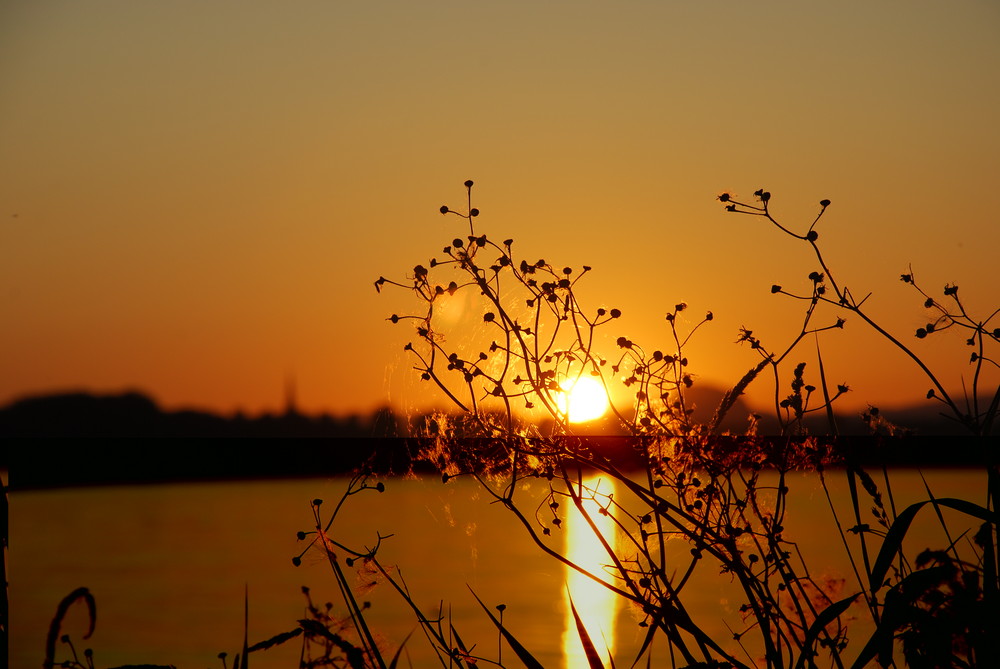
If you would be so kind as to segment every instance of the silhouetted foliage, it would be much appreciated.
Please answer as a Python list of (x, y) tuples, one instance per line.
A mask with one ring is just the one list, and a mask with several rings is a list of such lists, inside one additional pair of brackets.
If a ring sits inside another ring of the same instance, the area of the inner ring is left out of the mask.
[[(619, 325), (620, 309), (584, 307), (577, 282), (591, 270), (514, 257), (512, 239), (499, 244), (475, 231), (471, 181), (466, 181), (467, 214), (444, 205), (439, 211), (465, 219), (470, 234), (444, 247), (444, 259), (417, 265), (403, 282), (379, 277), (375, 288), (393, 285), (413, 292), (421, 306), (417, 313), (389, 317), (390, 323), (413, 323), (417, 339), (405, 345), (422, 380), (432, 383), (461, 413), (456, 417), (435, 416), (426, 426), (433, 442), (420, 456), (441, 470), (445, 484), (459, 476), (474, 478), (488, 497), (514, 514), (541, 552), (595, 579), (611, 573), (610, 591), (642, 612), (647, 635), (633, 665), (649, 661), (648, 649), (656, 637), (665, 640), (678, 667), (813, 667), (821, 660), (839, 668), (850, 659), (849, 622), (864, 609), (876, 628), (854, 663), (858, 668), (875, 659), (885, 667), (893, 662), (896, 640), (909, 666), (994, 666), (998, 649), (984, 621), (1000, 620), (995, 504), (1000, 488), (995, 446), (981, 450), (988, 477), (987, 508), (962, 500), (932, 499), (935, 509), (946, 506), (983, 521), (974, 548), (956, 545), (908, 560), (901, 543), (922, 503), (897, 512), (865, 469), (868, 464), (841, 434), (833, 403), (850, 389), (846, 383), (830, 384), (822, 361), (820, 335), (842, 330), (855, 317), (890, 342), (922, 370), (932, 385), (925, 399), (939, 399), (956, 425), (979, 437), (991, 433), (1000, 401), (1000, 384), (981, 401), (980, 386), (998, 370), (990, 350), (1000, 339), (1000, 331), (989, 324), (1000, 310), (979, 321), (967, 313), (953, 284), (944, 286), (948, 307), (920, 292), (936, 316), (915, 334), (920, 339), (946, 328), (967, 328), (973, 376), (964, 404), (948, 395), (938, 377), (909, 347), (873, 320), (851, 290), (837, 280), (820, 249), (817, 225), (831, 203), (825, 199), (809, 228), (799, 235), (771, 216), (771, 193), (759, 188), (750, 205), (727, 193), (718, 196), (727, 211), (757, 216), (810, 247), (820, 267), (808, 274), (810, 290), (800, 295), (774, 283), (769, 293), (801, 301), (806, 306), (801, 328), (786, 344), (772, 349), (747, 327), (737, 337), (761, 358), (723, 397), (711, 418), (696, 417), (690, 391), (696, 384), (684, 347), (699, 328), (714, 320), (712, 312), (682, 328), (688, 305), (680, 302), (666, 313), (668, 347), (647, 348), (622, 333), (613, 352), (597, 350), (595, 332)], [(826, 489), (825, 473), (833, 465), (844, 467), (853, 503), (853, 526), (845, 529), (835, 514), (837, 533), (851, 560), (861, 589), (848, 595), (815, 578), (784, 529), (784, 514), (791, 500), (787, 476), (794, 470), (813, 471)], [(576, 433), (560, 400), (565, 381), (585, 376), (622, 384), (633, 399), (628, 407), (611, 407), (622, 433), (629, 435), (629, 455), (604, 451), (608, 443)], [(689, 577), (707, 565), (739, 584), (744, 601), (739, 610), (745, 617), (732, 633), (743, 653), (735, 653), (704, 632), (700, 617), (684, 605)], [(747, 386), (769, 375), (774, 389), (773, 433), (798, 437), (776, 441), (759, 437), (762, 417), (753, 416), (740, 439), (720, 436), (723, 421)], [(607, 552), (602, 574), (586, 571), (551, 539), (561, 532), (568, 513), (583, 517)], [(440, 309), (460, 291), (468, 291), (481, 306), (467, 320), (492, 334), (488, 346), (448, 332)], [(869, 434), (905, 435), (874, 406), (859, 417)], [(537, 479), (551, 491), (541, 508), (526, 508), (520, 483)], [(816, 366), (792, 357), (806, 336), (816, 342)], [(614, 496), (605, 493), (585, 475), (595, 472), (617, 484)], [(667, 539), (685, 541), (690, 557), (668, 556)], [(598, 515), (614, 519), (614, 533), (603, 533), (593, 519)], [(541, 408), (546, 426), (516, 408)], [(357, 554), (378, 565), (377, 548)], [(871, 519), (862, 518), (862, 494), (871, 506)], [(881, 464), (891, 503), (886, 459)], [(827, 432), (829, 439), (809, 437), (810, 432)], [(916, 287), (911, 270), (901, 278)]]
[[(874, 406), (858, 417), (872, 437), (862, 448), (843, 436), (833, 405), (848, 389), (847, 383), (829, 384), (819, 351), (814, 364), (791, 356), (808, 335), (817, 341), (857, 317), (919, 366), (933, 386), (924, 399), (940, 399), (956, 425), (981, 438), (992, 430), (1000, 401), (1000, 388), (981, 402), (979, 392), (998, 367), (991, 354), (1000, 332), (989, 324), (1000, 310), (981, 320), (968, 315), (954, 285), (945, 285), (943, 305), (920, 291), (935, 315), (915, 336), (922, 339), (948, 328), (966, 328), (973, 349), (971, 390), (963, 403), (947, 394), (938, 377), (909, 347), (874, 321), (854, 294), (836, 279), (819, 247), (817, 224), (831, 203), (822, 199), (819, 214), (803, 234), (793, 232), (770, 215), (771, 194), (760, 188), (749, 205), (726, 192), (718, 197), (728, 211), (760, 217), (811, 248), (820, 266), (808, 275), (810, 289), (801, 295), (772, 284), (770, 293), (804, 302), (803, 327), (775, 349), (744, 326), (737, 338), (761, 358), (717, 401), (715, 411), (699, 413), (694, 400), (698, 384), (684, 347), (697, 330), (715, 319), (711, 310), (687, 322), (690, 306), (678, 302), (666, 313), (667, 345), (647, 348), (621, 332), (612, 352), (597, 351), (595, 332), (621, 327), (622, 311), (611, 306), (584, 307), (577, 282), (592, 270), (514, 256), (510, 238), (499, 244), (475, 231), (471, 181), (467, 181), (465, 214), (443, 205), (439, 211), (465, 220), (469, 234), (444, 246), (441, 256), (414, 267), (401, 282), (379, 277), (375, 289), (391, 285), (413, 292), (419, 304), (416, 313), (389, 316), (390, 323), (413, 325), (415, 337), (404, 348), (413, 356), (415, 373), (454, 405), (456, 412), (419, 417), (420, 435), (407, 444), (413, 462), (432, 466), (446, 486), (458, 477), (474, 481), (485, 500), (509, 511), (540, 553), (601, 585), (636, 611), (643, 640), (630, 666), (652, 665), (652, 647), (665, 647), (672, 667), (800, 669), (822, 666), (996, 667), (1000, 658), (1000, 640), (993, 629), (1000, 616), (997, 504), (1000, 486), (996, 444), (976, 439), (973, 448), (987, 479), (984, 505), (965, 499), (935, 497), (927, 485), (928, 499), (899, 509), (893, 496), (885, 440), (912, 456), (913, 443)], [(329, 562), (346, 614), (339, 616), (309, 606), (309, 617), (263, 645), (303, 637), (304, 649), (320, 649), (314, 665), (395, 668), (407, 636), (387, 663), (354, 592), (357, 583), (387, 583), (408, 607), (442, 666), (504, 665), (502, 644), (465, 643), (444, 607), (425, 613), (395, 567), (382, 562), (378, 552), (391, 535), (376, 529), (368, 546), (341, 543), (334, 523), (352, 496), (389, 491), (369, 462), (360, 467), (335, 505), (312, 500), (312, 529), (295, 534), (305, 547), (291, 561), (298, 567), (307, 551), (317, 551)], [(795, 472), (808, 472), (824, 488), (833, 516), (830, 537), (846, 550), (854, 578), (823, 578), (815, 568), (816, 556), (803, 555), (785, 528)], [(630, 401), (611, 409), (618, 436), (594, 436), (573, 425), (560, 399), (566, 381), (587, 376), (626, 387)], [(769, 376), (774, 388), (773, 437), (761, 436), (761, 416), (753, 416), (740, 434), (725, 434), (725, 420), (748, 385)], [(737, 613), (709, 611), (692, 606), (695, 573), (724, 578), (738, 590)], [(911, 556), (903, 545), (916, 516), (934, 512), (950, 544)], [(570, 518), (581, 521), (603, 549), (600, 569), (575, 563), (563, 536)], [(440, 313), (450, 297), (468, 294), (478, 306), (464, 325), (475, 330), (463, 337), (449, 337)], [(503, 622), (504, 603), (491, 607), (471, 593), (522, 666), (542, 666)], [(844, 518), (831, 501), (827, 475), (845, 476), (852, 508)], [(578, 636), (591, 667), (604, 667), (591, 635), (578, 623)], [(705, 629), (722, 614), (732, 637), (711, 636)], [(973, 525), (954, 537), (942, 511)], [(541, 503), (526, 492), (528, 482), (543, 491)], [(859, 618), (872, 630), (856, 638)], [(916, 287), (911, 270), (901, 280)], [(616, 484), (610, 494), (601, 480)]]

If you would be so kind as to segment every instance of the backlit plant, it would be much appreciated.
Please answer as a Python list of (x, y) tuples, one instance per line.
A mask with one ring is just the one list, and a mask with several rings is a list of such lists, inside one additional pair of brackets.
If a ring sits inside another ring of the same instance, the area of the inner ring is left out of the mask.
[[(982, 405), (978, 389), (997, 366), (988, 349), (1000, 339), (1000, 330), (989, 326), (997, 311), (978, 321), (967, 312), (954, 285), (945, 286), (950, 308), (923, 293), (926, 307), (938, 313), (916, 337), (953, 327), (968, 329), (973, 368), (972, 393), (961, 406), (917, 355), (864, 311), (865, 301), (836, 279), (818, 244), (817, 225), (831, 203), (824, 199), (812, 224), (800, 235), (777, 221), (770, 211), (771, 194), (759, 189), (751, 205), (724, 193), (718, 198), (729, 212), (758, 216), (811, 247), (819, 267), (809, 275), (811, 291), (800, 296), (774, 284), (770, 292), (804, 301), (803, 327), (780, 350), (770, 350), (746, 327), (738, 337), (762, 358), (725, 395), (710, 422), (697, 424), (684, 394), (694, 382), (684, 350), (692, 334), (714, 318), (711, 312), (683, 333), (678, 326), (685, 303), (667, 312), (670, 346), (649, 350), (625, 336), (617, 336), (615, 353), (598, 352), (596, 333), (622, 317), (616, 307), (585, 308), (579, 294), (579, 280), (590, 270), (516, 258), (510, 238), (498, 244), (476, 231), (471, 180), (464, 214), (444, 205), (440, 213), (466, 219), (469, 234), (443, 248), (443, 257), (415, 267), (405, 282), (378, 278), (377, 290), (389, 284), (412, 291), (424, 307), (419, 314), (389, 317), (392, 322), (414, 321), (417, 340), (406, 345), (423, 380), (435, 384), (460, 412), (458, 417), (438, 417), (428, 423), (422, 456), (442, 470), (445, 481), (467, 475), (514, 515), (541, 551), (599, 582), (642, 612), (647, 635), (635, 661), (650, 660), (654, 639), (666, 641), (672, 666), (807, 667), (823, 662), (835, 666), (893, 663), (894, 642), (900, 639), (904, 660), (914, 666), (948, 651), (957, 666), (988, 666), (1000, 656), (975, 616), (950, 617), (944, 612), (968, 606), (995, 616), (998, 612), (995, 502), (998, 482), (996, 467), (990, 465), (986, 507), (956, 499), (933, 499), (898, 512), (837, 436), (832, 404), (848, 389), (845, 383), (831, 387), (818, 352), (818, 385), (807, 381), (804, 362), (790, 359), (805, 337), (818, 334), (843, 328), (852, 315), (877, 331), (922, 369), (933, 387), (926, 397), (941, 400), (957, 422), (974, 434), (989, 434), (997, 412), (1000, 388)], [(813, 469), (826, 486), (824, 471), (833, 463), (845, 468), (853, 504), (854, 526), (845, 529), (835, 514), (837, 530), (854, 566), (854, 593), (814, 579), (783, 526), (790, 493), (787, 476), (794, 469)], [(630, 406), (611, 406), (628, 448), (613, 450), (608, 441), (577, 436), (559, 399), (566, 380), (586, 375), (627, 388)], [(704, 620), (684, 606), (686, 587), (705, 562), (735, 581), (742, 594), (742, 624), (731, 629), (738, 650), (705, 632)], [(936, 509), (950, 507), (981, 523), (972, 541), (908, 561), (901, 544), (913, 518), (928, 501)], [(799, 435), (797, 440), (757, 437), (753, 421), (743, 439), (719, 437), (722, 420), (746, 388), (768, 369), (774, 381), (774, 412), (782, 434)], [(440, 323), (438, 306), (461, 291), (475, 292), (491, 342), (476, 352), (458, 351)], [(554, 540), (568, 512), (583, 518), (606, 549), (603, 573), (588, 571), (572, 561)], [(875, 629), (860, 650), (849, 651), (848, 621), (864, 610)], [(538, 480), (549, 489), (542, 505), (527, 508), (518, 491), (525, 480)], [(806, 437), (805, 415), (825, 412), (830, 438)], [(536, 418), (518, 421), (516, 407), (541, 407), (552, 425), (543, 433)], [(920, 639), (947, 619), (955, 622), (937, 647)], [(582, 626), (580, 636), (591, 666), (604, 666)], [(591, 476), (595, 473), (616, 483), (617, 496), (604, 495)], [(619, 542), (597, 526), (595, 516), (612, 519)], [(821, 307), (842, 312), (816, 326)], [(779, 391), (786, 364), (791, 365), (788, 395)], [(687, 546), (686, 558), (669, 549), (678, 538)], [(868, 495), (872, 518), (865, 522), (861, 495)], [(865, 413), (872, 428), (878, 428), (877, 409)], [(358, 551), (353, 554), (377, 561), (377, 551)], [(911, 271), (901, 278), (916, 288)], [(883, 481), (892, 502), (887, 470)]]
[[(964, 330), (966, 338), (965, 343), (971, 348), (970, 363), (973, 367), (971, 383), (961, 401), (952, 397), (942, 384), (937, 374), (900, 338), (887, 331), (866, 312), (864, 305), (871, 293), (858, 298), (847, 285), (836, 280), (818, 244), (819, 234), (816, 228), (831, 203), (825, 199), (820, 201), (818, 214), (803, 234), (796, 233), (776, 220), (770, 210), (771, 193), (759, 188), (754, 194), (754, 204), (743, 203), (727, 193), (718, 196), (727, 211), (761, 217), (787, 235), (809, 245), (819, 265), (818, 269), (808, 274), (812, 284), (812, 294), (798, 295), (788, 292), (779, 285), (773, 285), (770, 291), (808, 302), (808, 307), (802, 333), (795, 343), (803, 336), (817, 306), (821, 304), (830, 306), (857, 317), (895, 347), (921, 369), (932, 386), (926, 393), (926, 399), (937, 399), (948, 410), (946, 415), (973, 434), (982, 436), (990, 434), (1000, 406), (1000, 386), (996, 373), (1000, 366), (989, 348), (1000, 342), (1000, 328), (993, 324), (1000, 311), (996, 309), (985, 318), (977, 318), (969, 313), (960, 298), (957, 284), (946, 284), (943, 289), (943, 301), (933, 298), (917, 285), (912, 268), (899, 276), (901, 280), (919, 292), (930, 315), (927, 324), (913, 332), (918, 340), (949, 329)], [(747, 334), (744, 339), (760, 350), (760, 344)], [(762, 352), (776, 363), (784, 356), (775, 356)], [(845, 321), (839, 317), (833, 327), (843, 327)], [(789, 403), (780, 404), (783, 409), (797, 403), (789, 397)], [(985, 385), (988, 394), (985, 402), (981, 393)], [(846, 387), (838, 386), (838, 394)], [(987, 382), (992, 377), (992, 387)], [(827, 392), (825, 382), (822, 389)]]
[[(949, 283), (940, 302), (919, 288), (910, 270), (900, 278), (919, 292), (933, 317), (913, 334), (922, 339), (948, 329), (964, 329), (971, 350), (971, 392), (959, 402), (912, 349), (877, 323), (850, 289), (834, 275), (819, 246), (817, 225), (831, 203), (822, 199), (818, 215), (801, 235), (776, 220), (770, 210), (771, 194), (758, 189), (751, 204), (724, 193), (719, 199), (728, 211), (758, 217), (809, 246), (819, 266), (808, 277), (812, 289), (801, 295), (774, 284), (769, 291), (804, 303), (803, 325), (782, 347), (768, 347), (747, 327), (737, 337), (761, 357), (726, 393), (709, 421), (695, 421), (687, 393), (695, 382), (685, 350), (691, 336), (714, 319), (710, 311), (687, 327), (680, 323), (691, 307), (679, 302), (667, 311), (667, 345), (645, 347), (616, 331), (623, 313), (612, 305), (587, 306), (581, 295), (582, 280), (592, 269), (517, 257), (511, 238), (498, 242), (477, 231), (470, 180), (464, 212), (441, 206), (441, 214), (464, 220), (469, 230), (397, 281), (380, 276), (374, 287), (394, 286), (412, 292), (419, 305), (415, 313), (393, 314), (388, 321), (413, 325), (415, 338), (404, 346), (418, 375), (452, 404), (454, 411), (433, 415), (410, 442), (415, 460), (435, 466), (445, 485), (457, 478), (471, 479), (487, 498), (512, 514), (539, 551), (602, 587), (635, 609), (644, 638), (628, 666), (804, 668), (822, 666), (1000, 667), (1000, 647), (990, 625), (1000, 618), (1000, 587), (996, 507), (1000, 485), (995, 449), (975, 441), (988, 478), (984, 503), (936, 496), (897, 510), (888, 468), (882, 466), (878, 484), (838, 430), (832, 406), (848, 389), (845, 383), (831, 386), (817, 351), (817, 382), (806, 376), (807, 363), (792, 357), (807, 337), (842, 329), (854, 317), (885, 338), (923, 371), (932, 386), (926, 398), (938, 401), (963, 428), (980, 437), (992, 431), (1000, 402), (1000, 386), (984, 401), (979, 392), (996, 378), (997, 310), (984, 319), (972, 316)], [(446, 610), (423, 612), (399, 573), (378, 555), (391, 536), (376, 530), (371, 546), (350, 546), (338, 539), (336, 519), (350, 497), (371, 491), (387, 492), (371, 471), (357, 472), (331, 513), (321, 514), (322, 500), (313, 500), (313, 529), (297, 533), (304, 552), (318, 550), (331, 566), (346, 614), (338, 617), (309, 603), (309, 616), (294, 629), (242, 650), (242, 667), (249, 653), (302, 636), (304, 666), (396, 667), (407, 639), (399, 640), (391, 658), (373, 634), (347, 575), (351, 569), (388, 585), (411, 611), (441, 666), (542, 666), (503, 623), (504, 602), (491, 607), (473, 594), (511, 653), (483, 640), (464, 639)], [(791, 473), (806, 470), (820, 480), (829, 500), (827, 474), (845, 475), (851, 497), (850, 521), (831, 502), (833, 537), (848, 552), (851, 574), (822, 578), (785, 527), (792, 502)], [(582, 377), (596, 379), (610, 397), (627, 396), (623, 405), (610, 402), (619, 437), (593, 438), (570, 420), (565, 389)], [(761, 436), (754, 419), (739, 436), (723, 434), (723, 421), (747, 386), (770, 375), (779, 436)], [(725, 637), (709, 631), (719, 614), (691, 606), (698, 578), (725, 578), (739, 601)], [(912, 556), (902, 542), (920, 511), (935, 512), (949, 544)], [(561, 536), (570, 520), (588, 527), (603, 551), (601, 568), (585, 567), (572, 559)], [(581, 646), (591, 669), (615, 664), (586, 630), (570, 598)], [(828, 434), (810, 437), (805, 419), (811, 413), (825, 414)], [(876, 409), (864, 414), (874, 432), (884, 427)], [(460, 298), (465, 310), (456, 322), (448, 306)], [(959, 529), (945, 522), (944, 511), (958, 512)]]

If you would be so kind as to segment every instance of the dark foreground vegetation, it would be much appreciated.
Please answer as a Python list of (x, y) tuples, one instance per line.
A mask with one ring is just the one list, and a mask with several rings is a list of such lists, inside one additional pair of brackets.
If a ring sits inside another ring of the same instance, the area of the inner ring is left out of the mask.
[[(970, 312), (951, 283), (933, 298), (908, 269), (897, 278), (914, 290), (927, 315), (927, 325), (905, 335), (890, 333), (866, 310), (867, 293), (850, 289), (834, 274), (819, 245), (818, 225), (831, 203), (822, 199), (815, 220), (797, 231), (772, 216), (770, 193), (760, 188), (747, 203), (726, 192), (718, 198), (729, 213), (757, 217), (762, 224), (799, 241), (817, 262), (804, 295), (774, 285), (765, 291), (803, 306), (802, 329), (777, 344), (760, 340), (749, 325), (737, 334), (755, 358), (706, 419), (696, 416), (691, 398), (697, 383), (685, 347), (692, 336), (714, 319), (710, 310), (689, 321), (693, 309), (681, 302), (667, 309), (663, 341), (647, 348), (621, 332), (614, 351), (597, 350), (595, 331), (620, 326), (622, 313), (611, 305), (588, 307), (578, 297), (579, 282), (591, 269), (516, 257), (510, 238), (499, 243), (476, 231), (471, 180), (463, 210), (442, 206), (441, 214), (458, 217), (462, 231), (437, 255), (396, 280), (378, 277), (376, 289), (394, 286), (413, 293), (417, 306), (387, 320), (414, 326), (406, 350), (413, 356), (415, 373), (455, 407), (455, 412), (430, 416), (408, 448), (411, 461), (436, 470), (445, 486), (459, 477), (475, 481), (486, 502), (501, 506), (514, 517), (541, 554), (590, 579), (636, 610), (645, 641), (631, 657), (614, 658), (583, 624), (570, 592), (565, 607), (576, 619), (578, 641), (590, 669), (619, 666), (699, 669), (847, 667), (1000, 667), (1000, 563), (996, 504), (1000, 494), (995, 427), (1000, 397), (995, 350), (1000, 338), (996, 311), (981, 317)], [(301, 665), (391, 669), (405, 663), (407, 644), (427, 643), (441, 667), (543, 666), (504, 623), (504, 603), (486, 602), (470, 592), (497, 632), (492, 639), (470, 639), (444, 607), (423, 611), (394, 565), (384, 564), (379, 552), (393, 528), (373, 528), (366, 546), (347, 545), (338, 536), (337, 516), (370, 494), (391, 494), (374, 465), (361, 465), (338, 501), (315, 499), (294, 565), (315, 550), (329, 563), (341, 604), (337, 611), (309, 605), (307, 617), (257, 644), (245, 638), (237, 653), (219, 656), (223, 666), (248, 667), (256, 654), (281, 643), (301, 643)], [(861, 417), (870, 436), (864, 443), (846, 436), (833, 406), (850, 386), (832, 382), (821, 357), (824, 338), (856, 326), (871, 328), (924, 373), (928, 387), (916, 392), (969, 437), (942, 437), (930, 447), (872, 407)], [(982, 473), (982, 486), (958, 498), (937, 496), (928, 484), (925, 500), (902, 507), (894, 498), (892, 465), (938, 449), (936, 464), (954, 458)], [(630, 403), (610, 408), (622, 437), (610, 442), (595, 438), (569, 421), (564, 384), (585, 376), (626, 387)], [(824, 555), (803, 555), (786, 529), (786, 515), (797, 499), (792, 474), (804, 470), (820, 482), (830, 504), (829, 545)], [(380, 642), (354, 592), (355, 572), (378, 576), (399, 598), (423, 636)], [(959, 397), (948, 393), (956, 370), (930, 370), (907, 342), (961, 329), (970, 354)], [(725, 615), (726, 635), (709, 633), (720, 614), (691, 605), (698, 594), (692, 585), (700, 577), (724, 579), (738, 591), (738, 613)], [(91, 667), (93, 655), (79, 656), (68, 636), (57, 645), (62, 617), (73, 604), (96, 605), (84, 588), (64, 599), (52, 624), (45, 666)], [(602, 568), (592, 570), (572, 560), (561, 537), (571, 518), (584, 523), (604, 550)], [(750, 383), (769, 383), (775, 400), (768, 416), (750, 415), (737, 433), (725, 425)], [(461, 290), (479, 300), (471, 334), (456, 335), (441, 324), (438, 307)], [(946, 541), (915, 549), (904, 542), (917, 517), (934, 519)], [(818, 575), (832, 551), (843, 551), (852, 567), (836, 589)], [(845, 482), (851, 499), (846, 509), (834, 505), (827, 485), (835, 476)], [(524, 496), (527, 480), (547, 491), (541, 504)], [(520, 421), (521, 408), (539, 411), (543, 420)], [(616, 483), (614, 496), (606, 493), (594, 474)]]

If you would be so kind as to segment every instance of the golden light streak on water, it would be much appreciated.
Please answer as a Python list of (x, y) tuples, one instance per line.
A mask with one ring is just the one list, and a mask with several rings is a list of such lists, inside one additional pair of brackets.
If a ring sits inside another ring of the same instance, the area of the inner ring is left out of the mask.
[[(615, 641), (616, 598), (609, 590), (573, 569), (566, 567), (567, 586), (573, 602), (596, 649), (607, 666), (609, 654), (613, 654)], [(606, 582), (613, 583), (604, 566), (611, 562), (605, 549), (584, 517), (573, 508), (573, 513), (566, 518), (567, 558), (593, 574), (602, 575)], [(608, 504), (608, 495), (615, 491), (613, 482), (593, 475), (584, 478), (584, 487), (597, 491), (592, 500), (584, 499), (584, 507), (601, 534), (616, 548), (616, 529), (610, 517), (599, 514), (599, 508)], [(563, 636), (563, 646), (566, 669), (585, 669), (589, 667), (568, 600), (565, 604), (565, 620)]]

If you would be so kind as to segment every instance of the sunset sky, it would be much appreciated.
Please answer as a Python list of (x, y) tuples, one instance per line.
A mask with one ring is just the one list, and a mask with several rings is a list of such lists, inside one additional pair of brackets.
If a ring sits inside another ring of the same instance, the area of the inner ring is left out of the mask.
[[(927, 321), (920, 296), (898, 279), (911, 263), (919, 283), (937, 296), (946, 283), (957, 283), (970, 312), (982, 319), (1000, 305), (1000, 208), (1000, 4), (990, 0), (952, 2), (601, 2), (439, 1), (47, 2), (6, 0), (0, 14), (0, 406), (22, 396), (76, 389), (147, 392), (168, 408), (191, 407), (252, 414), (283, 409), (286, 383), (293, 379), (301, 411), (347, 414), (389, 403), (410, 412), (434, 397), (417, 380), (403, 349), (413, 329), (384, 319), (414, 306), (404, 291), (374, 291), (378, 276), (399, 279), (465, 231), (461, 219), (439, 215), (440, 205), (465, 206), (464, 180), (474, 178), (479, 230), (495, 239), (514, 238), (518, 256), (594, 270), (577, 289), (585, 303), (623, 310), (606, 344), (622, 334), (653, 349), (668, 346), (665, 313), (678, 301), (716, 316), (688, 350), (692, 369), (703, 383), (732, 384), (757, 360), (752, 351), (734, 343), (741, 325), (777, 349), (799, 329), (803, 305), (769, 292), (773, 283), (804, 292), (817, 265), (807, 249), (755, 218), (727, 214), (715, 197), (727, 190), (747, 199), (761, 186), (772, 192), (772, 210), (790, 227), (805, 230), (825, 197), (833, 201), (818, 228), (832, 271), (859, 296), (872, 291), (868, 310), (930, 361), (951, 390), (969, 381), (969, 350), (958, 333), (916, 340), (911, 333)], [(847, 327), (822, 339), (829, 381), (852, 386), (844, 408), (921, 401), (929, 385), (912, 363), (849, 317)], [(815, 364), (812, 340), (793, 358)], [(765, 382), (749, 395), (757, 402), (772, 392)]]

